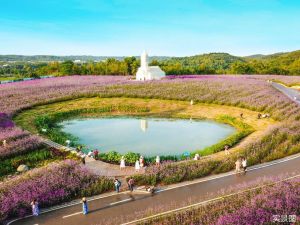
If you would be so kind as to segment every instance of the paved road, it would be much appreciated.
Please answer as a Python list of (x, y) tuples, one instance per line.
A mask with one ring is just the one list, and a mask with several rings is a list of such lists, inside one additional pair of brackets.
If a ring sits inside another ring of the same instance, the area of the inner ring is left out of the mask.
[[(300, 91), (296, 90), (297, 89), (290, 88), (278, 83), (274, 82), (272, 82), (272, 86), (274, 87), (281, 92), (300, 105)], [(296, 100), (295, 98), (296, 96)]]
[(186, 201), (191, 197), (198, 202), (209, 199), (208, 194), (213, 194), (227, 187), (255, 180), (260, 177), (267, 176), (277, 176), (283, 173), (293, 172), (300, 173), (300, 155), (298, 155), (269, 163), (251, 167), (245, 176), (238, 176), (231, 172), (220, 175), (213, 176), (198, 180), (192, 183), (189, 182), (173, 186), (167, 187), (154, 195), (133, 193), (132, 195), (126, 193), (104, 198), (98, 200), (90, 201), (89, 205), (91, 212), (85, 216), (81, 214), (81, 205), (79, 204), (69, 207), (45, 213), (35, 218), (31, 217), (16, 221), (9, 225), (74, 225), (78, 224), (82, 225), (109, 224), (109, 221), (113, 221), (113, 224), (118, 224), (131, 221), (133, 219), (124, 219), (128, 215), (134, 215), (135, 219), (142, 217), (137, 213), (143, 211), (150, 207), (160, 207), (167, 204), (168, 206), (171, 202), (180, 204), (182, 202)]

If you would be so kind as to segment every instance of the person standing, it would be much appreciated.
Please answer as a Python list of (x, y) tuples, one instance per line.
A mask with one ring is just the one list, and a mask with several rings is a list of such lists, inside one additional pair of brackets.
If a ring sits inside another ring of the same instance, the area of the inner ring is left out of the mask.
[(235, 163), (236, 167), (236, 173), (239, 173), (240, 171), (241, 165), (241, 161), (239, 157)]
[(119, 193), (121, 185), (121, 182), (116, 178), (114, 181), (115, 189), (117, 193)]
[(92, 150), (90, 150), (88, 154), (88, 157), (94, 158), (94, 151)]
[(94, 153), (94, 158), (97, 159), (98, 159), (99, 152), (96, 148), (93, 153)]
[(158, 154), (156, 157), (156, 166), (160, 166), (160, 156)]
[(84, 215), (88, 214), (88, 208), (87, 201), (85, 197), (83, 197), (81, 203), (82, 201), (82, 205), (83, 213)]
[(140, 165), (139, 160), (136, 160), (135, 165), (135, 170), (137, 173), (140, 169)]
[(123, 155), (121, 158), (120, 165), (120, 169), (124, 169), (126, 167), (125, 163), (125, 159)]
[(143, 168), (144, 166), (144, 157), (142, 156), (141, 155), (139, 160), (140, 168)]
[(3, 146), (4, 148), (7, 147), (7, 141), (5, 140), (3, 140), (2, 144), (3, 142)]
[(242, 162), (243, 171), (246, 173), (247, 167), (247, 161), (245, 157), (243, 157)]
[(243, 119), (244, 118), (243, 115), (245, 114), (241, 113), (240, 114), (240, 118)]
[(67, 147), (71, 147), (70, 146), (71, 141), (69, 140), (64, 141), (66, 142)]
[(224, 148), (225, 154), (225, 155), (229, 155), (230, 154), (229, 150), (229, 146), (227, 145), (226, 144)]
[(199, 160), (200, 158), (200, 156), (197, 152), (194, 157), (194, 160)]
[(31, 203), (32, 208), (32, 212), (33, 216), (38, 216), (40, 212), (38, 203), (36, 199), (34, 199)]
[(134, 181), (133, 178), (130, 178), (128, 182), (128, 188), (132, 193), (134, 185)]
[(87, 157), (83, 154), (82, 156), (81, 154), (81, 161), (84, 166), (86, 162), (85, 161), (85, 157)]

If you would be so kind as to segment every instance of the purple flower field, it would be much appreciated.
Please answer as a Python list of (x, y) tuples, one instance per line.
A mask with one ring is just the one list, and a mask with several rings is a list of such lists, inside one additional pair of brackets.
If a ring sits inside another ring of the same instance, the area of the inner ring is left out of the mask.
[(74, 96), (82, 94), (94, 93), (98, 90), (103, 90), (104, 86), (115, 84), (122, 84), (128, 82), (128, 77), (114, 76), (67, 76), (65, 77), (57, 77), (44, 79), (40, 79), (0, 85), (0, 97), (1, 101), (0, 106), (0, 112), (4, 112), (10, 115), (23, 108), (29, 107), (35, 104), (45, 102), (59, 98), (63, 98), (69, 96)]
[(0, 183), (0, 221), (6, 218), (6, 217), (15, 215), (20, 216), (24, 215), (30, 212), (30, 203), (33, 199), (37, 199), (42, 207), (53, 205), (78, 197), (93, 184), (98, 182), (100, 187), (102, 184), (102, 189), (99, 188), (98, 194), (104, 191), (111, 190), (113, 185), (111, 180), (104, 178), (99, 178), (75, 161), (68, 160), (58, 163), (54, 163), (46, 167), (35, 169), (23, 175), (16, 177), (5, 182)]
[[(159, 81), (150, 81), (141, 83), (134, 81), (130, 81), (128, 77), (120, 76), (75, 76), (59, 77), (0, 85), (0, 96), (1, 100), (0, 107), (0, 112), (4, 112), (11, 115), (22, 109), (30, 106), (60, 99), (69, 99), (84, 96), (119, 96), (121, 95), (131, 97), (152, 97), (166, 99), (180, 99), (185, 100), (194, 99), (195, 101), (208, 102), (233, 105), (261, 110), (270, 110), (275, 112), (285, 106), (285, 112), (293, 113), (291, 108), (295, 108), (294, 104), (288, 101), (286, 97), (279, 93), (268, 84), (265, 80), (278, 78), (284, 82), (289, 79), (284, 76), (231, 76), (227, 75), (221, 76), (206, 75), (200, 76), (170, 76), (166, 79)], [(292, 106), (286, 107), (288, 102)], [(279, 111), (277, 117), (283, 112)]]
[(13, 141), (9, 141), (6, 146), (1, 145), (0, 148), (0, 159), (9, 157), (27, 152), (28, 151), (35, 150), (42, 146), (40, 139), (38, 137), (31, 135), (27, 135), (29, 136), (24, 136), (23, 138), (19, 138)]
[[(249, 165), (272, 160), (300, 152), (300, 106), (293, 102), (287, 97), (272, 87), (266, 80), (277, 80), (289, 84), (300, 82), (300, 77), (270, 76), (257, 76), (209, 75), (197, 76), (186, 75), (184, 76), (170, 76), (160, 81), (137, 82), (123, 76), (70, 76), (20, 82), (0, 85), (0, 107), (2, 128), (0, 128), (0, 159), (14, 156), (40, 147), (40, 142), (38, 138), (14, 126), (10, 119), (19, 112), (27, 108), (48, 103), (84, 97), (117, 97), (152, 98), (190, 101), (234, 106), (248, 109), (269, 113), (271, 118), (282, 122), (266, 131), (264, 135), (259, 139), (240, 150), (239, 154), (245, 155), (249, 160)], [(28, 211), (30, 201), (34, 198), (38, 198), (42, 206), (48, 206), (80, 196), (81, 191), (90, 188), (97, 179), (77, 163), (68, 161), (52, 165), (46, 168), (40, 168), (16, 177), (0, 184), (0, 214), (2, 219), (8, 216), (22, 214)], [(146, 175), (151, 182), (157, 176), (166, 183), (174, 183), (184, 179), (192, 179), (214, 173), (224, 172), (232, 169), (236, 155), (232, 154), (230, 160), (214, 159), (204, 162), (200, 161), (166, 165), (164, 172), (151, 171)], [(110, 182), (103, 181), (100, 186), (104, 188), (96, 191), (90, 190), (85, 193), (100, 193), (105, 190), (110, 190)], [(224, 216), (217, 222), (227, 221), (228, 217)], [(249, 203), (249, 208), (256, 210), (256, 206)], [(2, 145), (2, 140), (7, 140), (7, 146)], [(246, 217), (248, 212), (241, 211)], [(280, 188), (285, 192), (289, 190)]]

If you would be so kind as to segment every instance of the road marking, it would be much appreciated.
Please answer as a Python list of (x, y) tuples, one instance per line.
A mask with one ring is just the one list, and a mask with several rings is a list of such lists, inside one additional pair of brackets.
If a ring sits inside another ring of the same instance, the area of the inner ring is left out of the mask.
[(82, 214), (82, 212), (78, 212), (68, 215), (62, 217), (63, 219), (73, 216), (80, 214)]
[(284, 179), (279, 181), (274, 182), (259, 186), (247, 189), (233, 193), (221, 196), (211, 199), (210, 199), (200, 202), (190, 205), (175, 209), (160, 213), (150, 216), (139, 219), (125, 223), (121, 224), (122, 225), (127, 225), (134, 224), (151, 219), (158, 217), (160, 217), (172, 213), (180, 211), (187, 209), (189, 209), (202, 205), (213, 202), (217, 201), (222, 200), (225, 198), (230, 197), (235, 195), (240, 194), (254, 190), (280, 183), (284, 181), (290, 180), (295, 178), (300, 177), (300, 174), (297, 174), (297, 175), (290, 177)]
[[(156, 191), (155, 193), (157, 193), (187, 186), (194, 184), (201, 183), (207, 181), (213, 180), (237, 174), (234, 172), (229, 172), (222, 175), (222, 174), (209, 178), (206, 179), (200, 178), (202, 180), (197, 180), (193, 182), (190, 182), (186, 184), (182, 184), (176, 185), (173, 187), (171, 187), (164, 189)], [(247, 171), (251, 171), (260, 169), (283, 163), (289, 161), (299, 158), (300, 158), (300, 153), (281, 159), (277, 160), (274, 161), (276, 162), (268, 162), (262, 165), (254, 166), (254, 168), (248, 168)], [(65, 208), (80, 204), (79, 200), (78, 202), (67, 204), (60, 206), (55, 206), (54, 209), (52, 208), (47, 209), (42, 211), (40, 214), (42, 214), (46, 213)], [(89, 199), (88, 201), (93, 201), (105, 198), (110, 197), (121, 194), (125, 194), (129, 192), (130, 191), (125, 191), (125, 192), (109, 194), (104, 196), (101, 196)], [(10, 225), (14, 222), (21, 220), (25, 218), (32, 217), (32, 215), (29, 215), (22, 218), (19, 218), (11, 221), (6, 224), (6, 225)]]
[(109, 204), (111, 205), (115, 205), (120, 203), (125, 202), (132, 200), (131, 198), (127, 198), (129, 199), (125, 199), (117, 202), (111, 203)]
[[(126, 202), (131, 200), (133, 199), (130, 198), (126, 199), (119, 201), (108, 204), (112, 206), (113, 205), (114, 205), (124, 202)], [(78, 212), (61, 217), (63, 218), (63, 219), (77, 215), (82, 214), (82, 210), (81, 212)]]

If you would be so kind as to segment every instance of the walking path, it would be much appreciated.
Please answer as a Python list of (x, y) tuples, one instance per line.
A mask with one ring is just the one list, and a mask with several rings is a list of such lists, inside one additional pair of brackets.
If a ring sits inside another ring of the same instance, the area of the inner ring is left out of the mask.
[(271, 82), (272, 86), (287, 96), (292, 100), (300, 105), (300, 91), (297, 90), (289, 87), (287, 87), (281, 84), (275, 82)]
[[(123, 177), (132, 175), (137, 173), (134, 168), (135, 167), (128, 166), (125, 168), (121, 170), (120, 169), (119, 165), (116, 165), (108, 163), (98, 160), (96, 160), (90, 157), (86, 157), (86, 165), (91, 171), (100, 176), (115, 177)], [(73, 154), (78, 154), (75, 149), (75, 148), (64, 146), (62, 145), (45, 138), (41, 138), (42, 142), (47, 145), (54, 148), (60, 149), (64, 149), (65, 151), (69, 151), (75, 153)], [(140, 169), (139, 173), (144, 173), (144, 169)]]
[(91, 199), (89, 202), (90, 213), (84, 217), (81, 213), (81, 205), (78, 201), (68, 205), (57, 206), (54, 208), (42, 211), (43, 213), (38, 217), (30, 217), (10, 222), (6, 225), (30, 225), (34, 224), (45, 225), (74, 225), (78, 224), (82, 225), (99, 224), (119, 224), (129, 222), (134, 219), (138, 219), (144, 217), (141, 213), (153, 208), (159, 207), (163, 212), (164, 207), (172, 205), (173, 209), (179, 207), (183, 202), (187, 202), (191, 197), (195, 202), (200, 202), (205, 201), (214, 197), (216, 193), (228, 187), (253, 181), (259, 178), (267, 176), (277, 176), (283, 173), (290, 173), (294, 172), (300, 174), (300, 154), (295, 155), (268, 163), (249, 167), (247, 174), (244, 176), (237, 176), (234, 172), (230, 172), (218, 175), (215, 175), (193, 181), (167, 186), (159, 190), (153, 195), (135, 191), (132, 194), (125, 192), (118, 194), (108, 194)]

